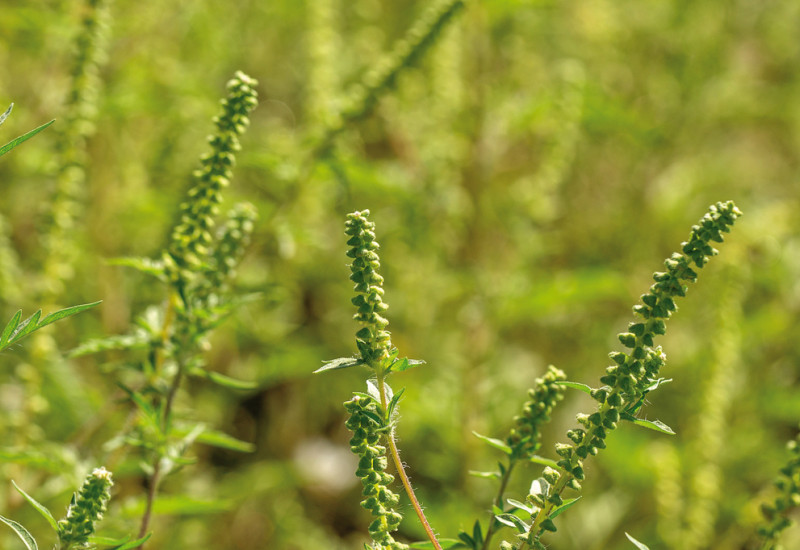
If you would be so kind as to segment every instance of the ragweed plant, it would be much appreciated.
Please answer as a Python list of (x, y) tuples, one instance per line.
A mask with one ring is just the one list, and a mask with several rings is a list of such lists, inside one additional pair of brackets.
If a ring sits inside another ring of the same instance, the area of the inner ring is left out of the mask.
[[(57, 521), (47, 507), (37, 501), (30, 495), (14, 483), (15, 488), (47, 522), (56, 534), (58, 538), (52, 550), (93, 549), (100, 545), (115, 550), (130, 550), (140, 547), (150, 536), (131, 541), (129, 537), (118, 539), (96, 536), (97, 524), (102, 520), (111, 497), (110, 490), (113, 485), (111, 472), (102, 467), (96, 469), (88, 475), (78, 492), (73, 495), (64, 517)], [(14, 530), (28, 550), (38, 550), (37, 541), (24, 526), (10, 519), (0, 516), (0, 520)]]
[(256, 214), (251, 204), (234, 205), (220, 231), (215, 227), (223, 189), (230, 184), (236, 153), (240, 148), (239, 139), (249, 124), (248, 115), (257, 104), (256, 81), (239, 71), (227, 84), (228, 95), (221, 103), (221, 114), (214, 119), (217, 132), (208, 138), (212, 150), (201, 158), (201, 167), (194, 172), (194, 184), (180, 208), (179, 221), (172, 231), (169, 244), (158, 260), (136, 258), (119, 260), (120, 264), (129, 265), (156, 277), (167, 285), (167, 299), (163, 307), (151, 307), (139, 321), (139, 331), (127, 336), (118, 336), (89, 342), (74, 350), (73, 356), (113, 349), (146, 349), (146, 359), (139, 363), (140, 379), (135, 385), (120, 383), (137, 413), (136, 421), (126, 434), (115, 441), (115, 447), (125, 444), (141, 451), (147, 484), (147, 490), (139, 536), (144, 537), (148, 532), (159, 487), (164, 478), (187, 463), (185, 455), (192, 443), (199, 442), (239, 451), (251, 451), (253, 446), (197, 423), (174, 421), (175, 402), (186, 376), (206, 379), (229, 389), (251, 389), (253, 385), (205, 369), (202, 357), (210, 332), (242, 301), (233, 297), (229, 284), (252, 232)]
[(390, 456), (417, 515), (434, 547), (442, 549), (415, 495), (400, 457), (395, 438), (395, 425), (398, 403), (403, 391), (394, 393), (385, 380), (391, 373), (406, 370), (423, 362), (399, 357), (399, 350), (392, 345), (390, 333), (386, 329), (389, 323), (384, 314), (388, 307), (383, 301), (383, 277), (379, 274), (380, 262), (374, 224), (368, 220), (369, 210), (348, 214), (345, 233), (349, 236), (347, 256), (352, 259), (350, 280), (354, 282), (355, 297), (351, 301), (358, 311), (353, 317), (364, 326), (356, 334), (356, 344), (360, 355), (330, 361), (315, 372), (320, 372), (364, 365), (372, 371), (375, 380), (368, 380), (368, 393), (359, 393), (344, 405), (351, 414), (348, 427), (355, 432), (350, 449), (360, 457), (358, 475), (363, 480), (365, 500), (361, 504), (376, 516), (369, 530), (375, 544), (372, 548), (397, 550), (407, 547), (397, 542), (388, 534), (399, 527), (401, 516), (392, 508), (397, 499), (387, 486), (392, 480), (383, 472)]
[[(448, 548), (488, 549), (499, 526), (509, 526), (517, 532), (516, 542), (502, 541), (499, 546), (504, 550), (545, 549), (541, 535), (557, 530), (554, 519), (579, 501), (579, 497), (566, 498), (562, 496), (566, 489), (579, 491), (585, 478), (584, 461), (605, 449), (608, 434), (625, 421), (667, 434), (675, 433), (664, 423), (637, 418), (648, 394), (669, 381), (659, 375), (666, 359), (661, 347), (655, 346), (655, 338), (666, 333), (666, 322), (677, 309), (675, 299), (685, 296), (689, 283), (697, 282), (698, 274), (695, 270), (704, 267), (717, 251), (710, 243), (721, 242), (741, 213), (733, 202), (713, 204), (678, 251), (665, 261), (666, 271), (653, 274), (654, 283), (633, 310), (638, 319), (617, 337), (628, 350), (609, 353), (615, 364), (607, 368), (599, 389), (567, 381), (564, 373), (552, 366), (529, 392), (529, 397), (508, 436), (503, 441), (478, 435), (484, 442), (506, 454), (506, 463), (499, 463), (499, 471), (484, 473), (484, 477), (497, 478), (500, 486), (492, 506), (492, 516), (485, 534), (478, 520), (471, 534), (461, 532), (458, 540), (448, 540)], [(351, 416), (346, 426), (354, 432), (350, 449), (359, 456), (358, 476), (363, 480), (365, 500), (361, 503), (376, 517), (369, 529), (375, 548), (403, 548), (389, 533), (398, 528), (401, 518), (394, 508), (398, 499), (388, 487), (392, 480), (384, 472), (388, 461), (384, 442), (434, 548), (441, 548), (413, 493), (398, 454), (395, 439), (397, 404), (402, 393), (393, 394), (385, 380), (390, 373), (404, 370), (419, 362), (398, 358), (398, 351), (392, 345), (385, 312), (388, 307), (383, 301), (383, 279), (378, 272), (380, 261), (373, 223), (368, 221), (368, 211), (349, 214), (346, 225), (355, 297), (351, 300), (358, 310), (354, 318), (364, 326), (355, 334), (359, 355), (330, 361), (316, 372), (366, 365), (374, 373), (366, 393), (359, 393), (344, 405)], [(567, 431), (569, 442), (556, 444), (557, 461), (538, 456), (541, 426), (547, 421), (567, 387), (584, 391), (599, 403), (597, 411), (576, 417), (581, 427)], [(503, 497), (516, 464), (534, 462), (545, 466), (541, 476), (534, 481), (524, 502)], [(775, 509), (782, 512), (787, 506), (782, 499)], [(629, 539), (640, 548), (647, 548), (629, 535)]]
[(800, 507), (800, 434), (793, 440), (789, 441), (787, 448), (789, 456), (788, 460), (780, 470), (780, 475), (774, 482), (775, 488), (779, 491), (779, 495), (771, 503), (762, 505), (760, 509), (766, 522), (758, 528), (758, 534), (762, 539), (761, 550), (779, 550), (783, 547), (778, 544), (781, 533), (794, 523), (789, 514)]

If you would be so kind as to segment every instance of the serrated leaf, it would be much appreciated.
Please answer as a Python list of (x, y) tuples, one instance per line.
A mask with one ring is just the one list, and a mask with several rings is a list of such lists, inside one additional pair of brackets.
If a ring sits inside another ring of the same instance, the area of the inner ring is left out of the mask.
[(201, 443), (215, 447), (241, 452), (252, 452), (256, 449), (254, 444), (237, 439), (223, 432), (212, 430), (206, 430), (196, 436), (196, 442)]
[(573, 506), (576, 502), (582, 498), (581, 496), (574, 498), (565, 500), (563, 504), (554, 509), (549, 515), (549, 519), (553, 519), (569, 508)]
[(625, 534), (629, 541), (633, 543), (639, 550), (649, 550), (649, 547), (639, 541), (626, 532)]
[(512, 514), (507, 513), (495, 516), (495, 519), (499, 522), (507, 526), (517, 530), (520, 534), (528, 532), (530, 526), (520, 518)]
[(512, 448), (504, 442), (498, 439), (486, 437), (474, 431), (472, 433), (477, 437), (492, 447), (502, 451), (503, 452), (508, 455), (511, 455), (513, 452)]
[(58, 527), (56, 521), (49, 510), (22, 489), (12, 480), (12, 484), (18, 493), (20, 493), (37, 512), (45, 518), (55, 532), (58, 532)]
[(628, 414), (623, 414), (619, 416), (624, 420), (631, 422), (636, 425), (666, 434), (671, 435), (677, 435), (669, 426), (658, 420), (650, 421), (651, 420), (640, 419)]
[(565, 381), (558, 381), (554, 383), (571, 389), (575, 389), (583, 392), (590, 395), (593, 389), (589, 386), (585, 384), (575, 382)]
[(366, 364), (362, 359), (353, 357), (346, 357), (324, 362), (324, 366), (319, 368), (313, 372), (314, 374), (326, 371), (343, 369), (363, 364)]
[(37, 543), (30, 533), (20, 524), (14, 521), (0, 515), (0, 520), (14, 530), (23, 542), (28, 550), (38, 550)]
[(17, 146), (31, 138), (51, 125), (56, 120), (52, 120), (16, 138), (10, 142), (0, 148), (0, 156), (5, 154)]

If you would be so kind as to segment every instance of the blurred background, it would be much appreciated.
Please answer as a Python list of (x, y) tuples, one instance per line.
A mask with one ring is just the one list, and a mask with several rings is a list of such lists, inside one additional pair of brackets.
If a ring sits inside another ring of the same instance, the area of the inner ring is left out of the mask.
[[(106, 363), (137, 357), (97, 355), (75, 360), (43, 360), (91, 338), (128, 333), (148, 306), (161, 303), (166, 290), (153, 279), (107, 261), (122, 256), (157, 257), (166, 243), (229, 79), (239, 69), (259, 80), (260, 105), (253, 113), (223, 209), (244, 199), (256, 205), (260, 218), (236, 283), (241, 292), (261, 292), (263, 299), (246, 305), (216, 331), (206, 358), (211, 370), (258, 383), (257, 391), (230, 391), (193, 381), (180, 396), (179, 412), (255, 444), (255, 453), (242, 454), (196, 445), (196, 462), (164, 482), (151, 548), (348, 549), (363, 547), (370, 518), (362, 508), (342, 402), (363, 389), (367, 371), (354, 369), (311, 375), (322, 361), (356, 353), (343, 223), (347, 212), (368, 208), (377, 227), (393, 341), (402, 354), (428, 363), (392, 378), (394, 390), (405, 387), (398, 433), (401, 452), (431, 522), (442, 536), (452, 538), (480, 517), (485, 529), (495, 485), (468, 472), (494, 469), (500, 456), (470, 433), (504, 438), (532, 383), (552, 363), (575, 381), (597, 386), (635, 302), (712, 202), (733, 199), (745, 214), (683, 301), (662, 339), (672, 382), (651, 395), (643, 415), (665, 422), (678, 433), (671, 437), (626, 424), (610, 436), (607, 450), (589, 462), (582, 500), (557, 520), (559, 531), (545, 540), (556, 549), (630, 549), (626, 531), (656, 550), (671, 548), (751, 548), (761, 502), (775, 497), (771, 486), (800, 418), (800, 323), (800, 232), (798, 184), (800, 180), (800, 3), (792, 0), (622, 1), (485, 0), (468, 2), (414, 67), (405, 69), (365, 117), (348, 125), (327, 154), (314, 155), (311, 145), (369, 68), (377, 64), (429, 5), (421, 1), (326, 0), (110, 2), (98, 69), (75, 220), (64, 233), (76, 249), (55, 287), (41, 283), (49, 255), (43, 229), (52, 216), (77, 40), (87, 8), (81, 0), (4, 0), (0, 16), (0, 107), (16, 105), (0, 132), (3, 143), (55, 117), (54, 126), (1, 159), (0, 311), (6, 320), (16, 312), (103, 300), (102, 306), (47, 329), (51, 340), (30, 341), (0, 357), (0, 512), (43, 534), (48, 526), (10, 487), (11, 478), (59, 515), (84, 473), (110, 459), (108, 443), (125, 425), (128, 405), (110, 401), (116, 382)], [(131, 533), (137, 530), (143, 495), (141, 475), (133, 464), (116, 471), (117, 488), (103, 532)], [(550, 457), (579, 412), (594, 409), (587, 395), (571, 391), (555, 412), (540, 454)], [(522, 500), (540, 468), (517, 470), (506, 496)], [(423, 540), (424, 534), (404, 496), (401, 541)], [(785, 547), (800, 547), (800, 533), (789, 531)], [(0, 538), (0, 547), (19, 548), (20, 540)]]

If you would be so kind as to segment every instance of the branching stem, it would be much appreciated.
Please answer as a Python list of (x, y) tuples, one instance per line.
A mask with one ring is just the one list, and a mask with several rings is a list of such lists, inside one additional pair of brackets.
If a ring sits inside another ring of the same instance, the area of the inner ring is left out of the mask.
[[(494, 507), (502, 508), (503, 497), (513, 469), (516, 464), (516, 460), (510, 459), (508, 466), (502, 478), (498, 492), (494, 500)], [(490, 522), (482, 545), (480, 550), (488, 550), (491, 539), (494, 534), (496, 523), (493, 510), (490, 514)]]

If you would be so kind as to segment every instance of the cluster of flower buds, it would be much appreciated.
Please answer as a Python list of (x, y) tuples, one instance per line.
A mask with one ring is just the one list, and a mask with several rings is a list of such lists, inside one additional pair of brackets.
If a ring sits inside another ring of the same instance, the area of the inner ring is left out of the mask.
[(222, 200), (221, 189), (229, 184), (236, 153), (240, 148), (238, 136), (242, 135), (249, 124), (248, 115), (257, 104), (256, 81), (243, 73), (239, 72), (227, 83), (228, 95), (222, 102), (222, 114), (213, 119), (218, 131), (208, 138), (212, 151), (201, 158), (201, 168), (194, 173), (195, 185), (189, 192), (187, 200), (181, 205), (180, 220), (173, 231), (169, 253), (165, 255), (164, 261), (170, 278), (174, 280), (180, 277), (179, 271), (183, 269), (195, 269), (205, 263), (205, 259), (210, 252), (209, 247), (213, 242), (214, 217)]
[(111, 473), (104, 468), (97, 468), (87, 477), (78, 493), (74, 495), (68, 508), (66, 516), (57, 523), (59, 541), (64, 548), (68, 548), (74, 545), (81, 547), (88, 542), (88, 537), (94, 534), (97, 522), (101, 520), (106, 509), (107, 504), (110, 498), (110, 489), (113, 484)]
[(353, 260), (350, 268), (352, 273), (350, 279), (355, 283), (354, 288), (356, 295), (352, 300), (358, 311), (353, 318), (365, 325), (356, 335), (357, 345), (364, 362), (373, 369), (378, 370), (382, 368), (382, 364), (390, 358), (392, 346), (389, 332), (385, 329), (389, 322), (382, 314), (389, 308), (383, 301), (383, 278), (378, 272), (380, 261), (378, 253), (379, 246), (374, 231), (374, 223), (368, 221), (369, 210), (348, 214), (345, 233), (350, 237), (347, 243), (350, 248), (346, 255)]
[(789, 518), (789, 513), (800, 507), (800, 435), (795, 439), (789, 442), (787, 446), (790, 456), (785, 466), (780, 471), (780, 476), (774, 483), (780, 494), (772, 504), (764, 504), (761, 508), (762, 513), (768, 523), (767, 525), (759, 527), (758, 532), (760, 536), (764, 538), (765, 542), (764, 548), (780, 548), (775, 545), (781, 532), (794, 523)]
[(513, 456), (519, 458), (529, 458), (541, 447), (541, 426), (550, 421), (550, 414), (557, 403), (562, 400), (566, 388), (558, 383), (567, 379), (564, 372), (550, 365), (545, 376), (536, 379), (534, 387), (528, 391), (530, 400), (525, 403), (522, 414), (514, 418), (515, 425), (506, 439), (507, 444), (513, 449)]
[(393, 509), (399, 503), (399, 496), (388, 487), (394, 480), (394, 476), (385, 472), (388, 462), (385, 446), (381, 444), (385, 434), (385, 429), (375, 418), (381, 418), (378, 405), (373, 398), (363, 395), (357, 395), (343, 405), (350, 415), (345, 426), (354, 433), (350, 443), (352, 452), (360, 458), (356, 474), (362, 481), (364, 499), (360, 505), (366, 509), (370, 510), (375, 519), (371, 523), (368, 530), (374, 542), (373, 549), (378, 550), (403, 550), (409, 547), (394, 540), (390, 533), (397, 530), (403, 517)]

